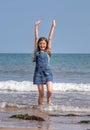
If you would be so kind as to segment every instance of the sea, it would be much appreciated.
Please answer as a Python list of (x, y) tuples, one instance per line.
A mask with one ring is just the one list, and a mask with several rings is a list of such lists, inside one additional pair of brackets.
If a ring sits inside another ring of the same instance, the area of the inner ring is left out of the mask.
[[(38, 91), (37, 86), (33, 84), (33, 77), (35, 66), (35, 62), (32, 61), (33, 55), (34, 54), (14, 53), (0, 53), (0, 114), (3, 116), (0, 116), (0, 126), (5, 126), (5, 122), (2, 121), (7, 115), (6, 109), (9, 108), (26, 109), (38, 109), (38, 108), (43, 112), (51, 113), (55, 114), (66, 113), (66, 112), (70, 113), (89, 114), (90, 116), (90, 54), (64, 54), (54, 53), (51, 55), (50, 64), (54, 79), (53, 84), (53, 93), (51, 98), (52, 102), (52, 106), (47, 106), (46, 99), (47, 94), (46, 92), (47, 88), (45, 85), (45, 94), (43, 106), (39, 107), (37, 102), (38, 96)], [(17, 126), (21, 127), (19, 125), (19, 124)], [(6, 125), (7, 123), (9, 127), (9, 125), (7, 122)]]

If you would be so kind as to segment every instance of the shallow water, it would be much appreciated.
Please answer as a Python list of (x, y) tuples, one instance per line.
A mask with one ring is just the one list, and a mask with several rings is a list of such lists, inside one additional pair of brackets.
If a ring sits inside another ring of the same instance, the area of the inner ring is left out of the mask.
[[(70, 129), (73, 128), (73, 130), (78, 130), (76, 129), (85, 130), (86, 128), (90, 128), (90, 124), (79, 124), (78, 122), (82, 120), (90, 120), (90, 95), (88, 92), (86, 96), (86, 93), (73, 92), (75, 93), (68, 92), (64, 92), (60, 93), (54, 92), (52, 96), (52, 101), (53, 105), (47, 105), (46, 102), (46, 92), (45, 95), (44, 100), (44, 104), (40, 106), (37, 105), (37, 103), (38, 93), (36, 92), (25, 93), (25, 92), (20, 93), (18, 92), (4, 92), (0, 93), (0, 127), (14, 127), (33, 128), (39, 128), (47, 130), (54, 130), (54, 129), (58, 130), (66, 129), (68, 126), (68, 130), (72, 130)], [(29, 121), (14, 119), (8, 118), (12, 115), (17, 114), (20, 113), (26, 114), (27, 113), (31, 115), (38, 115), (44, 118), (45, 120), (45, 122), (35, 121)], [(74, 114), (81, 115), (83, 116), (78, 116), (74, 117), (62, 116), (67, 114)], [(54, 116), (49, 116), (52, 115)]]
[[(90, 94), (89, 92), (85, 93), (87, 92), (57, 92), (57, 91), (53, 93), (51, 98), (52, 102), (53, 105), (51, 107), (47, 105), (46, 100), (46, 90), (45, 92), (44, 100), (43, 102), (44, 104), (42, 108), (42, 111), (55, 111), (62, 112), (60, 111), (65, 112), (69, 111), (76, 112), (81, 112), (90, 113)], [(38, 92), (1, 92), (0, 95), (0, 109), (3, 109), (8, 107), (23, 108), (31, 108), (36, 107), (37, 110), (38, 106), (37, 102), (38, 98)]]

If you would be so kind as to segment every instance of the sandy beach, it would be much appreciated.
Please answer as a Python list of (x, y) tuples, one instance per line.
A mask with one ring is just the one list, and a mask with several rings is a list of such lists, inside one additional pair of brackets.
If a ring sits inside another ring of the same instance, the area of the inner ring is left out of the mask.
[(0, 128), (0, 130), (42, 130), (40, 129), (35, 128), (37, 129), (34, 128)]
[(42, 129), (34, 128), (0, 128), (0, 130), (40, 130)]
[[(0, 121), (0, 130), (90, 130), (90, 123), (86, 124), (87, 123), (80, 124), (79, 121), (84, 120), (90, 120), (90, 116), (86, 116), (87, 114), (83, 116), (60, 116), (61, 115), (66, 115), (67, 113), (65, 114), (64, 112), (62, 113), (56, 113), (55, 111), (51, 112), (50, 111), (48, 112), (43, 111), (45, 112), (40, 111), (40, 109), (32, 108), (34, 109), (19, 109), (13, 108), (15, 109), (8, 108), (10, 109), (3, 109), (3, 110), (0, 114), (2, 117), (2, 119)], [(19, 113), (21, 114), (21, 113), (25, 114), (26, 112), (30, 115), (34, 115), (42, 117), (42, 118), (46, 120), (44, 121), (28, 120), (17, 119), (13, 118), (8, 118), (12, 115)]]
[[(0, 130), (90, 130), (90, 111), (89, 106), (84, 108), (84, 99), (86, 98), (86, 94), (82, 94), (81, 97), (79, 97), (78, 96), (78, 93), (53, 93), (52, 100), (53, 98), (56, 103), (57, 101), (57, 104), (51, 105), (44, 104), (40, 106), (38, 105), (26, 105), (27, 98), (28, 96), (31, 102), (31, 98), (33, 103), (37, 98), (37, 93), (33, 93), (35, 92), (31, 93), (1, 93), (2, 98), (5, 98), (6, 101), (8, 97), (12, 101), (16, 102), (16, 98), (18, 103), (18, 104), (17, 104), (13, 103), (6, 103), (4, 102), (0, 105), (2, 106), (0, 109)], [(9, 118), (13, 115), (17, 115), (15, 114), (27, 114), (31, 116), (33, 115), (36, 116), (41, 117), (45, 120), (44, 121), (32, 120), (28, 120), (13, 118)], [(64, 102), (67, 103), (72, 104), (70, 103), (74, 103), (71, 100), (72, 98), (73, 100), (75, 95), (74, 105), (74, 107), (73, 107), (70, 105), (68, 106), (66, 103), (66, 106), (64, 106)], [(82, 104), (79, 104), (83, 107), (76, 107), (80, 105), (76, 102), (76, 96), (78, 101), (78, 99), (79, 98), (83, 99), (79, 101), (79, 103), (83, 100)], [(79, 123), (80, 121), (84, 121), (82, 120), (89, 121), (89, 123)], [(66, 116), (69, 114), (76, 114), (76, 116)], [(89, 99), (89, 95), (87, 92), (87, 99)], [(21, 105), (23, 100), (24, 102), (25, 100), (25, 104)], [(76, 106), (75, 108), (75, 102), (77, 103)], [(69, 101), (69, 96), (71, 96), (71, 97)], [(85, 104), (87, 103), (85, 99)], [(33, 94), (33, 99), (32, 97)], [(29, 104), (29, 99), (28, 102)], [(18, 105), (19, 104), (20, 103), (20, 105)], [(62, 104), (59, 104), (60, 103)]]
[(0, 130), (90, 130), (90, 126), (87, 126), (87, 129), (86, 127), (82, 125), (82, 126), (75, 125), (71, 125), (67, 124), (69, 125), (65, 124), (67, 125), (61, 125), (58, 129), (56, 128), (50, 128), (46, 129), (42, 128), (0, 128)]
[[(38, 129), (38, 128), (0, 128), (0, 130), (42, 130), (42, 129)], [(76, 128), (74, 129), (72, 128), (72, 130), (76, 130)], [(69, 129), (67, 128), (67, 130), (71, 130), (71, 129)], [(52, 130), (57, 130), (57, 129), (52, 129)], [(59, 129), (59, 130), (63, 130), (63, 129)], [(77, 130), (81, 130), (81, 129), (77, 129)], [(90, 130), (90, 129), (86, 129), (86, 130)], [(49, 130), (49, 129), (48, 129)], [(66, 130), (66, 129), (65, 130)]]

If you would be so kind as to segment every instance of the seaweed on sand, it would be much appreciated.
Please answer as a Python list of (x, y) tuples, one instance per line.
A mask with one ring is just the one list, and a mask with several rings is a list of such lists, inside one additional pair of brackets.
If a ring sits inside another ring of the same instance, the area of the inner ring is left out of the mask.
[(79, 122), (78, 123), (84, 124), (82, 123), (89, 124), (90, 122), (90, 120), (82, 120)]
[(15, 114), (17, 115), (13, 115), (9, 118), (14, 118), (26, 120), (31, 120), (42, 121), (46, 121), (41, 117), (39, 117), (34, 115), (22, 114)]

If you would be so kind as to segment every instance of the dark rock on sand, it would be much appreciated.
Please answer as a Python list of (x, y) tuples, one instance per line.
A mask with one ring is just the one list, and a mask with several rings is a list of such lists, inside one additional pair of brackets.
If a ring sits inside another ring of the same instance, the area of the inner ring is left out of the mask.
[(22, 114), (15, 114), (17, 115), (13, 115), (9, 118), (14, 118), (26, 120), (31, 120), (42, 121), (46, 121), (41, 117), (39, 117), (34, 115)]
[(79, 122), (78, 123), (84, 124), (82, 123), (89, 124), (90, 122), (90, 120), (82, 120)]

